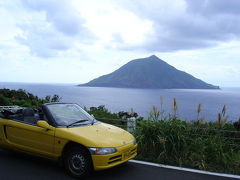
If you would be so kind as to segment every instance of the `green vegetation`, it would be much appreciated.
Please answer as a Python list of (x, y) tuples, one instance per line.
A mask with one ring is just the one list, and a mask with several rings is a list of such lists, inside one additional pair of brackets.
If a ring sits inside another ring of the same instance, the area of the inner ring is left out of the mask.
[[(178, 119), (177, 115), (178, 107), (177, 100), (174, 98), (172, 105), (172, 113), (167, 116), (164, 115), (164, 110), (162, 109), (163, 99), (160, 98), (161, 107), (159, 111), (156, 106), (153, 106), (148, 119), (149, 120), (137, 119), (137, 127), (134, 133), (138, 143), (138, 155), (136, 159), (154, 162), (164, 164), (192, 168), (210, 171), (236, 174), (240, 174), (240, 119), (236, 122), (232, 124), (227, 122), (228, 118), (225, 105), (214, 122), (205, 122), (204, 117), (201, 117), (201, 105), (199, 104), (196, 111), (197, 115), (196, 121), (192, 122), (182, 121)], [(91, 109), (97, 109), (97, 113), (95, 113), (95, 117), (102, 116), (100, 117), (105, 117), (105, 122), (119, 126), (119, 119), (118, 114), (109, 112), (104, 106), (99, 106), (101, 107)], [(91, 112), (94, 114), (94, 111), (88, 111)], [(114, 120), (110, 118), (113, 116)]]
[(189, 89), (219, 89), (219, 87), (214, 85), (208, 84), (201, 80), (196, 78), (189, 74), (185, 72), (179, 70), (168, 64), (154, 55), (145, 58), (133, 60), (124, 65), (115, 71), (111, 73), (97, 78), (85, 84), (79, 85), (80, 86), (106, 87), (113, 87), (136, 88), (160, 88), (164, 89), (165, 88), (170, 89), (174, 88)]
[[(177, 116), (178, 105), (175, 97), (173, 100), (172, 113), (165, 117), (162, 108), (163, 100), (160, 98), (161, 110), (159, 110), (154, 106), (150, 112), (148, 120), (141, 121), (136, 129), (135, 134), (139, 147), (139, 153), (137, 159), (155, 162), (170, 165), (193, 168), (204, 170), (227, 173), (240, 174), (240, 119), (234, 123), (227, 123), (228, 119), (226, 106), (224, 105), (215, 122), (205, 122), (204, 117), (201, 117), (201, 105), (197, 105), (197, 117), (196, 121), (190, 122), (179, 120)], [(160, 116), (162, 120), (158, 120)]]
[(218, 123), (206, 123), (202, 126), (195, 122), (188, 122), (175, 119), (171, 119), (165, 118), (165, 120), (157, 121), (142, 121), (140, 125), (136, 130), (135, 134), (139, 147), (139, 154), (137, 159), (161, 163), (162, 164), (173, 165), (177, 166), (194, 168), (204, 170), (229, 173), (240, 174), (240, 140), (240, 131), (237, 131), (232, 124), (226, 124), (220, 128)]
[(24, 107), (29, 107), (36, 108), (43, 104), (43, 103), (52, 102), (58, 102), (61, 98), (57, 95), (56, 94), (52, 96), (47, 96), (43, 99), (40, 98), (22, 89), (16, 90), (4, 89), (0, 89), (0, 106), (9, 106), (16, 105)]
[(113, 113), (106, 109), (104, 105), (101, 105), (97, 107), (90, 107), (88, 110), (86, 107), (84, 108), (88, 113), (92, 115), (97, 119), (103, 122), (116, 125), (122, 128), (127, 129), (127, 118), (134, 117), (139, 121), (143, 119), (142, 117), (138, 117), (138, 114), (136, 113), (131, 109), (131, 111), (130, 112), (126, 112), (122, 111), (117, 113)]
[(94, 115), (94, 117), (105, 119), (120, 119), (117, 113), (112, 113), (107, 109), (106, 109), (104, 105), (101, 105), (97, 107), (90, 107), (89, 111), (87, 108), (83, 108), (87, 111), (88, 111), (89, 114)]

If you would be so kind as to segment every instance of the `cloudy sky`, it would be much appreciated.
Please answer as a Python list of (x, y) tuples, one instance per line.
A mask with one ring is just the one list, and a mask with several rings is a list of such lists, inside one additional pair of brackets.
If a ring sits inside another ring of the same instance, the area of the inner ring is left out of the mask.
[(94, 78), (111, 72), (133, 59), (149, 56), (153, 54), (179, 69), (187, 72), (209, 83), (222, 86), (240, 86), (240, 0), (234, 0), (132, 0), (86, 0), (10, 0), (0, 0), (0, 82), (30, 82), (53, 83), (84, 83)]

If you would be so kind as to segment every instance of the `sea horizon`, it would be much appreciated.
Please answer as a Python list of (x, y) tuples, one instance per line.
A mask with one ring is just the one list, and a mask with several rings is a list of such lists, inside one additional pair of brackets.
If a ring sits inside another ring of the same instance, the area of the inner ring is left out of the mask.
[(163, 101), (163, 107), (165, 111), (165, 116), (172, 112), (172, 104), (173, 98), (176, 98), (178, 105), (178, 115), (180, 119), (190, 121), (196, 120), (197, 114), (197, 105), (201, 104), (202, 108), (202, 112), (200, 113), (200, 117), (204, 117), (207, 121), (217, 121), (217, 113), (221, 112), (223, 106), (226, 105), (227, 109), (227, 114), (229, 117), (229, 122), (237, 121), (240, 116), (240, 93), (240, 87), (221, 87), (221, 89), (148, 89), (126, 88), (104, 87), (80, 87), (73, 83), (43, 83), (35, 82), (37, 83), (25, 82), (0, 82), (0, 88), (19, 89), (23, 89), (41, 98), (43, 98), (49, 95), (57, 94), (62, 98), (61, 102), (70, 102), (77, 103), (84, 107), (88, 108), (103, 105), (109, 110), (116, 113), (122, 111), (130, 111), (131, 108), (141, 116), (147, 119), (152, 106), (157, 106), (160, 110), (160, 98), (162, 95)]

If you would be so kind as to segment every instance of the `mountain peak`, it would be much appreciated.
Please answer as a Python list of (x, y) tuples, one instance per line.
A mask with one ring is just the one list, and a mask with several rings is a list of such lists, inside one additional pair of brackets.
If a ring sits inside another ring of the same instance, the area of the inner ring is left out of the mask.
[(142, 59), (153, 60), (162, 60), (160, 58), (155, 55), (152, 55), (150, 56)]
[(147, 58), (149, 58), (154, 59), (152, 58), (156, 59), (159, 59), (156, 55), (152, 55)]
[(171, 89), (218, 89), (219, 87), (208, 84), (201, 80), (196, 78), (189, 74), (185, 72), (178, 70), (161, 59), (154, 55), (144, 58), (132, 60), (115, 71), (107, 75), (104, 75), (89, 82), (85, 84), (79, 85), (80, 86), (106, 87), (112, 87), (133, 88), (148, 88)]

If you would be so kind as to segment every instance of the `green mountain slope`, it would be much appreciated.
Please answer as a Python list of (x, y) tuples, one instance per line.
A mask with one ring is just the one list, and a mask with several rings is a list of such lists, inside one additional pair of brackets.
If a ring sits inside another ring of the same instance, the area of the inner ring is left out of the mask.
[(79, 85), (80, 86), (103, 87), (113, 87), (134, 88), (153, 88), (170, 89), (174, 88), (189, 89), (217, 89), (220, 87), (208, 84), (201, 80), (194, 77), (186, 72), (180, 71), (165, 62), (154, 55), (145, 58), (133, 60), (118, 69), (110, 74), (104, 75), (89, 82), (88, 83)]

